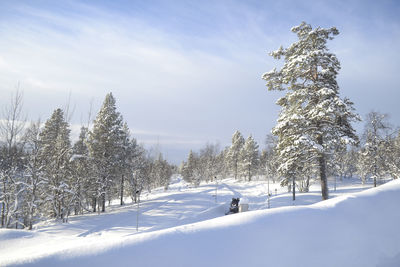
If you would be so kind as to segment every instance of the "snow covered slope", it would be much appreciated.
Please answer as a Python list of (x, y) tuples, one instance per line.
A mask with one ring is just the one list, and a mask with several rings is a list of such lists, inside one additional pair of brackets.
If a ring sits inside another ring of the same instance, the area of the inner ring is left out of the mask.
[[(400, 266), (400, 210), (398, 206), (400, 202), (400, 180), (395, 180), (379, 187), (359, 193), (349, 194), (307, 206), (296, 206), (254, 211), (221, 217), (190, 224), (136, 234), (131, 230), (117, 236), (105, 231), (79, 239), (71, 237), (70, 243), (65, 237), (50, 241), (60, 247), (55, 251), (44, 251), (39, 255), (29, 256), (29, 251), (16, 251), (26, 257), (0, 256), (0, 265), (11, 264), (20, 264), (34, 266), (212, 266), (384, 266)], [(22, 243), (39, 234), (34, 232), (7, 230), (0, 232), (0, 252), (6, 252), (6, 246), (15, 246), (14, 241)], [(44, 240), (36, 245), (49, 248)], [(72, 236), (75, 233), (73, 227), (69, 227)]]

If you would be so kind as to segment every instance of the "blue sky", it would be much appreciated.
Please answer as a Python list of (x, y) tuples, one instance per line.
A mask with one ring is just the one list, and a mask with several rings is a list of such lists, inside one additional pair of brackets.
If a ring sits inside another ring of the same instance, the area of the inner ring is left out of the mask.
[[(227, 146), (234, 131), (239, 130), (246, 136), (252, 134), (263, 148), (265, 136), (275, 124), (279, 109), (275, 104), (280, 93), (267, 91), (261, 75), (280, 64), (267, 54), (281, 45), (286, 47), (296, 40), (290, 28), (305, 21), (315, 26), (327, 27), (336, 26), (341, 34), (329, 43), (330, 50), (337, 54), (342, 66), (338, 79), (342, 97), (350, 97), (361, 117), (372, 110), (390, 114), (392, 125), (400, 126), (399, 88), (398, 73), (400, 66), (400, 18), (400, 4), (396, 1), (1, 1), (0, 6), (0, 106), (6, 105), (12, 92), (18, 84), (24, 92), (24, 106), (29, 119), (47, 119), (55, 108), (65, 106), (69, 96), (74, 110), (71, 122), (75, 130), (82, 123), (86, 123), (91, 102), (93, 106), (93, 114), (97, 112), (106, 93), (112, 91), (116, 98), (118, 107), (131, 129), (133, 136), (148, 147), (158, 144), (162, 152), (173, 162), (178, 162), (186, 157), (190, 149), (198, 150), (207, 142), (219, 142), (222, 147)], [(362, 123), (356, 128), (362, 130)]]

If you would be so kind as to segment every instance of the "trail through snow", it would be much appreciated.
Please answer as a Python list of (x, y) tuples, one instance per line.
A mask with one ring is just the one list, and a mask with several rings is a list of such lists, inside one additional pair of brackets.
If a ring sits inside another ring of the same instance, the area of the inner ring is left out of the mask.
[[(242, 182), (238, 183), (231, 179), (219, 181), (217, 192), (215, 183), (203, 184), (193, 189), (177, 178), (167, 191), (159, 189), (142, 196), (139, 214), (139, 232), (136, 232), (137, 205), (132, 203), (121, 206), (113, 203), (104, 214), (90, 214), (71, 216), (68, 223), (50, 221), (37, 224), (34, 231), (0, 229), (0, 265), (65, 266), (262, 266), (270, 265), (285, 266), (400, 266), (400, 232), (398, 227), (400, 212), (397, 206), (400, 201), (400, 181), (393, 181), (377, 188), (365, 191), (372, 185), (361, 185), (355, 180), (346, 180), (339, 182), (337, 192), (331, 192), (331, 200), (320, 202), (320, 192), (317, 184), (312, 187), (309, 193), (299, 193), (295, 202), (291, 201), (291, 194), (277, 184), (271, 183), (271, 209), (267, 209), (266, 181)], [(232, 197), (244, 197), (248, 200), (251, 212), (224, 216)], [(217, 203), (214, 198), (218, 192)]]

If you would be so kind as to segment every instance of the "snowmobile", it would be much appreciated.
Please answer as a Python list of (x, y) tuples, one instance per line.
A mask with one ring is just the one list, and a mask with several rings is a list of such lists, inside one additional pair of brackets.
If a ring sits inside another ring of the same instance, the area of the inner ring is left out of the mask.
[(232, 200), (230, 206), (229, 211), (225, 213), (225, 215), (237, 213), (239, 212), (239, 206), (240, 198), (232, 198)]

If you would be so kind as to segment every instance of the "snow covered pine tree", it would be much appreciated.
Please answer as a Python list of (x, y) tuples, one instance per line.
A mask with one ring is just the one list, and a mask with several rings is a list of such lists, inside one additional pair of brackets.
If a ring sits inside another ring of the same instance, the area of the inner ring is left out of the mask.
[(47, 181), (46, 200), (45, 210), (50, 213), (51, 217), (65, 221), (69, 213), (70, 203), (72, 192), (70, 186), (71, 170), (69, 165), (71, 154), (71, 146), (69, 136), (70, 132), (69, 125), (65, 120), (64, 112), (58, 108), (53, 113), (51, 117), (45, 123), (44, 128), (39, 135), (40, 139), (40, 145), (39, 158), (43, 167), (44, 175)]
[(185, 181), (189, 183), (195, 183), (194, 178), (194, 171), (196, 163), (195, 161), (196, 161), (194, 154), (192, 151), (193, 150), (190, 150), (187, 161), (184, 165), (182, 171), (182, 176), (184, 180)]
[(350, 122), (359, 120), (359, 116), (354, 113), (353, 103), (346, 98), (342, 100), (339, 96), (339, 87), (336, 81), (336, 77), (340, 68), (340, 64), (336, 56), (328, 51), (326, 44), (331, 39), (340, 32), (334, 27), (327, 29), (318, 27), (314, 29), (308, 24), (303, 22), (298, 26), (293, 27), (291, 31), (297, 34), (299, 40), (286, 49), (282, 47), (269, 54), (276, 59), (284, 58), (284, 64), (280, 70), (275, 69), (262, 75), (263, 79), (267, 81), (268, 90), (287, 90), (287, 94), (276, 102), (282, 107), (278, 120), (278, 124), (274, 127), (273, 132), (279, 139), (277, 147), (280, 164), (280, 172), (285, 175), (293, 175), (306, 164), (316, 161), (321, 182), (322, 199), (328, 199), (328, 192), (326, 164), (327, 158), (336, 143), (342, 141), (346, 143), (358, 143), (358, 138)]
[(102, 106), (96, 117), (93, 126), (93, 130), (89, 134), (89, 154), (95, 166), (97, 180), (96, 183), (98, 185), (97, 192), (97, 202), (103, 213), (105, 211), (106, 195), (110, 196), (112, 184), (116, 182), (117, 177), (120, 165), (120, 158), (119, 156), (122, 152), (123, 139), (124, 135), (123, 130), (123, 120), (121, 114), (116, 109), (116, 102), (111, 92), (106, 96)]
[(238, 176), (240, 161), (240, 152), (245, 142), (245, 141), (242, 135), (239, 131), (235, 131), (235, 132), (232, 137), (232, 145), (229, 147), (228, 152), (226, 155), (226, 161), (229, 168), (233, 174), (236, 180), (237, 178), (238, 180)]
[(241, 176), (247, 178), (249, 182), (250, 181), (251, 181), (252, 176), (253, 176), (257, 173), (259, 164), (259, 156), (258, 145), (252, 136), (250, 135), (246, 140), (240, 152), (240, 158), (239, 169)]
[(74, 209), (75, 215), (82, 213), (84, 205), (87, 210), (85, 203), (91, 203), (95, 195), (95, 185), (93, 185), (92, 180), (91, 166), (90, 164), (88, 146), (87, 147), (88, 128), (83, 126), (82, 125), (78, 139), (75, 143), (72, 149), (73, 155), (71, 158), (73, 181), (72, 187), (74, 188)]

